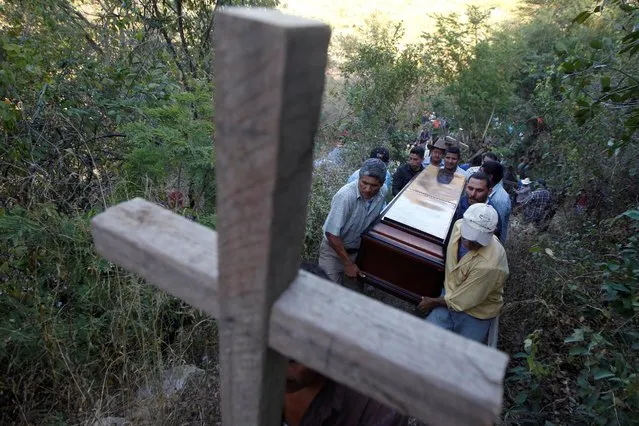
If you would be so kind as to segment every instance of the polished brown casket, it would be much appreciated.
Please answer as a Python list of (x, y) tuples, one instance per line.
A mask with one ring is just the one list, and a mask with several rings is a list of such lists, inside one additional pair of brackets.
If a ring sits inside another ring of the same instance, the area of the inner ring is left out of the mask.
[(381, 213), (379, 218), (363, 235), (356, 263), (362, 272), (361, 281), (408, 301), (418, 303), (422, 296), (436, 297), (440, 295), (444, 278), (444, 246), (460, 196), (464, 187), (465, 176), (457, 173), (451, 175), (434, 166), (428, 166), (422, 172), (415, 176)]

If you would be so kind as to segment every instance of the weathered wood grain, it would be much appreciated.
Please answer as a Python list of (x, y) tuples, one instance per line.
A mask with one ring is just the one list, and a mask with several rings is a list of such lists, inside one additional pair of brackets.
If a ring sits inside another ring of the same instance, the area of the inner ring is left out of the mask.
[(305, 226), (306, 208), (312, 169), (313, 140), (319, 116), (330, 29), (324, 24), (288, 16), (274, 10), (246, 9), (226, 9), (217, 16), (215, 25), (216, 129), (215, 141), (217, 162), (218, 214), (217, 228), (220, 247), (219, 317), (222, 405), (223, 423), (227, 425), (280, 425), (281, 419), (286, 359), (268, 348), (268, 320), (272, 304), (294, 279), (297, 273)]
[(218, 271), (217, 266), (217, 237), (215, 232), (145, 200), (137, 198), (112, 207), (92, 219), (92, 235), (98, 252), (107, 259), (139, 275), (158, 287), (215, 317), (218, 315), (217, 290)]
[(504, 373), (509, 358), (506, 354), (439, 328), (413, 316), (304, 272), (300, 271), (298, 278), (274, 304), (271, 316), (269, 341), (272, 348), (307, 365), (333, 379), (432, 425), (492, 425), (501, 411)]

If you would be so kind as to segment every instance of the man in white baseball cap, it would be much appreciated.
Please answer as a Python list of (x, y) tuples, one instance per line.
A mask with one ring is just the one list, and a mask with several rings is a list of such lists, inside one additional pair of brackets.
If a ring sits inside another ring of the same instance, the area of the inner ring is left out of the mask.
[(503, 304), (503, 285), (509, 273), (506, 254), (499, 240), (494, 234), (498, 221), (498, 215), (493, 207), (484, 203), (475, 203), (468, 208), (461, 219), (454, 224), (446, 254), (444, 290), (439, 298), (424, 297), (419, 305), (420, 310), (430, 312), (425, 320), (473, 340), (484, 342), (486, 338), (493, 318), (497, 316)]

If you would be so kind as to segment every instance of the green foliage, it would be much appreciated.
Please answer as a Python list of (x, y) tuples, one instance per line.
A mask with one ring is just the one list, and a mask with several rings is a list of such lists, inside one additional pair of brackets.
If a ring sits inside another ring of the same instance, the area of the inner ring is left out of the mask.
[(517, 102), (516, 89), (521, 77), (522, 57), (525, 52), (521, 37), (509, 28), (502, 31), (490, 31), (488, 21), (492, 9), (481, 9), (475, 6), (469, 6), (463, 16), (455, 14), (445, 15), (436, 14), (436, 32), (422, 34), (425, 61), (428, 72), (428, 79), (433, 88), (432, 104), (438, 113), (466, 132), (473, 139), (479, 139), (491, 117), (503, 117), (508, 115), (513, 104)]
[(515, 80), (519, 75), (520, 64), (518, 60), (521, 52), (519, 41), (509, 34), (503, 33), (490, 40), (479, 42), (474, 49), (474, 57), (458, 75), (456, 79), (444, 90), (443, 94), (454, 101), (455, 108), (448, 115), (444, 104), (443, 109), (446, 116), (454, 117), (459, 126), (467, 130), (474, 135), (480, 135), (492, 115), (502, 116), (508, 113), (513, 104), (518, 100), (514, 95), (516, 84)]
[(607, 335), (600, 332), (595, 332), (588, 328), (579, 328), (563, 342), (571, 344), (570, 355), (574, 357), (574, 362), (583, 366), (576, 380), (576, 396), (580, 403), (577, 408), (578, 414), (585, 421), (591, 424), (605, 425), (610, 424), (630, 424), (633, 414), (639, 410), (639, 400), (636, 395), (639, 390), (639, 372), (636, 366), (636, 356), (630, 353), (629, 342), (636, 346), (639, 342), (639, 334), (631, 331), (620, 334), (619, 338), (613, 335)]
[(345, 184), (350, 172), (345, 168), (326, 166), (322, 166), (314, 171), (306, 221), (306, 229), (302, 256), (305, 260), (312, 261), (317, 261), (319, 250), (319, 246), (323, 237), (322, 227), (329, 212), (333, 195)]
[[(636, 101), (639, 97), (639, 70), (636, 66), (635, 54), (639, 51), (639, 29), (634, 25), (639, 17), (639, 5), (616, 0), (608, 6), (601, 2), (591, 10), (584, 11), (575, 17), (572, 23), (583, 25), (596, 20), (601, 21), (606, 14), (615, 14), (620, 30), (601, 35), (595, 34), (588, 43), (590, 50), (579, 56), (568, 57), (558, 68), (561, 72), (570, 76), (568, 88), (563, 90), (569, 91), (576, 101), (575, 118), (580, 126), (596, 117), (600, 110), (613, 108), (619, 110), (618, 118), (622, 125), (609, 146), (611, 152), (631, 142), (639, 129), (639, 110), (636, 106)], [(608, 11), (609, 7), (618, 8), (618, 11)], [(608, 54), (611, 49), (616, 53), (613, 57)]]
[[(200, 321), (200, 314), (115, 267), (95, 254), (89, 229), (89, 218), (112, 203), (138, 196), (165, 203), (168, 191), (177, 190), (184, 194), (185, 204), (180, 213), (198, 217), (206, 226), (215, 226), (212, 109), (213, 88), (210, 75), (210, 34), (215, 3), (187, 0), (174, 2), (138, 1), (71, 2), (64, 0), (28, 0), (0, 5), (0, 125), (3, 131), (0, 152), (0, 333), (1, 342), (0, 423), (11, 424), (20, 421), (36, 424), (80, 423), (111, 401), (115, 406), (127, 403), (133, 389), (149, 375), (156, 374), (173, 356), (182, 362), (190, 350), (211, 346), (205, 342), (215, 330), (212, 321)], [(199, 321), (202, 341), (183, 343)], [(264, 6), (273, 6), (273, 1), (258, 2)]]
[[(639, 335), (636, 331), (637, 323), (637, 273), (639, 269), (639, 257), (636, 250), (638, 222), (636, 210), (629, 210), (614, 221), (609, 221), (599, 226), (565, 227), (544, 244), (552, 244), (553, 248), (531, 250), (527, 258), (516, 262), (513, 270), (523, 282), (529, 281), (519, 268), (525, 268), (534, 278), (531, 283), (539, 283), (532, 293), (539, 307), (527, 312), (528, 321), (542, 328), (529, 335), (524, 344), (524, 351), (515, 355), (513, 365), (508, 374), (507, 387), (510, 401), (506, 417), (514, 423), (533, 422), (540, 424), (544, 422), (590, 424), (631, 424), (639, 411), (639, 380), (638, 361)], [(621, 242), (615, 245), (608, 242), (614, 236), (622, 236)], [(548, 256), (553, 260), (554, 265), (547, 265)]]
[(541, 330), (536, 330), (526, 338), (524, 342), (524, 352), (518, 352), (512, 357), (515, 359), (525, 359), (525, 365), (519, 365), (510, 369), (508, 373), (507, 382), (513, 382), (521, 385), (521, 389), (513, 399), (513, 410), (525, 410), (526, 405), (531, 404), (532, 410), (539, 409), (538, 401), (542, 398), (543, 390), (539, 382), (550, 374), (549, 367), (539, 361), (537, 353), (539, 349), (542, 332)]
[(207, 199), (208, 203), (214, 203), (213, 152), (211, 137), (213, 132), (210, 85), (204, 85), (195, 91), (178, 93), (160, 106), (147, 108), (142, 111), (143, 116), (139, 120), (129, 123), (123, 127), (131, 147), (126, 159), (125, 167), (132, 181), (141, 189), (150, 182), (153, 187), (174, 187), (178, 189), (185, 187), (188, 181), (190, 191), (197, 200), (192, 200), (196, 204)]
[(360, 28), (358, 36), (343, 39), (342, 43), (345, 59), (340, 68), (347, 80), (347, 100), (354, 113), (369, 126), (378, 127), (392, 125), (393, 120), (398, 116), (400, 107), (422, 78), (421, 62), (418, 46), (410, 44), (400, 48), (400, 41), (403, 34), (403, 29), (400, 23), (391, 25), (373, 18), (368, 19), (364, 28)]
[(490, 14), (490, 10), (483, 10), (476, 6), (468, 6), (463, 17), (454, 12), (447, 15), (437, 14), (433, 15), (436, 21), (435, 30), (431, 33), (425, 32), (421, 35), (424, 40), (425, 62), (429, 70), (429, 76), (433, 78), (438, 85), (445, 85), (454, 82), (458, 75), (468, 64), (474, 56), (477, 45), (486, 39), (488, 31), (487, 19)]
[(639, 313), (639, 210), (629, 210), (616, 218), (617, 221), (623, 217), (629, 217), (633, 222), (629, 229), (630, 235), (624, 242), (617, 245), (618, 259), (601, 264), (604, 280), (602, 287), (606, 294), (606, 300), (613, 311), (627, 318), (632, 318)]
[[(133, 382), (163, 366), (167, 346), (173, 343), (178, 330), (189, 325), (199, 314), (149, 286), (143, 284), (95, 254), (89, 233), (89, 215), (69, 218), (58, 213), (53, 205), (42, 205), (36, 210), (13, 209), (12, 213), (0, 213), (0, 274), (3, 278), (0, 284), (0, 361), (2, 368), (0, 383), (1, 423), (9, 423), (14, 416), (21, 416), (24, 420), (40, 423), (35, 406), (68, 414), (67, 420), (74, 423), (82, 419), (74, 414), (98, 403), (114, 389), (126, 388)], [(119, 398), (130, 396), (126, 391)], [(20, 401), (20, 406), (9, 402)]]

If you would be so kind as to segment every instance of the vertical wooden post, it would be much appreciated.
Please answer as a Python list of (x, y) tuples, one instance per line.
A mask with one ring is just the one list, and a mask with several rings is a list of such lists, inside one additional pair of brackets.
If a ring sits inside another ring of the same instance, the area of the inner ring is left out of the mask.
[(272, 304), (297, 275), (305, 227), (306, 209), (312, 170), (313, 139), (319, 117), (330, 30), (326, 25), (285, 15), (275, 10), (255, 9), (225, 9), (217, 15), (215, 29), (216, 123), (215, 145), (217, 161), (219, 272), (219, 320), (223, 424), (228, 425), (280, 425), (286, 359), (268, 348), (268, 324)]

